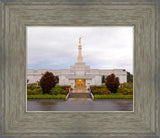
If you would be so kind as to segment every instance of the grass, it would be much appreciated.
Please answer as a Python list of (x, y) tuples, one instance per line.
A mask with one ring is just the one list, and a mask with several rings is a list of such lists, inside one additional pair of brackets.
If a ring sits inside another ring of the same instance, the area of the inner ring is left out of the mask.
[[(109, 95), (94, 95), (94, 99), (133, 99), (133, 95), (124, 95), (120, 94), (122, 95), (118, 94), (111, 94)], [(66, 97), (66, 95), (49, 95), (45, 94), (47, 95), (27, 95), (27, 98), (30, 99), (65, 99)]]
[(94, 99), (133, 99), (133, 95), (118, 95), (115, 94), (111, 95), (94, 95)]
[(66, 97), (66, 95), (27, 95), (27, 99), (65, 99)]

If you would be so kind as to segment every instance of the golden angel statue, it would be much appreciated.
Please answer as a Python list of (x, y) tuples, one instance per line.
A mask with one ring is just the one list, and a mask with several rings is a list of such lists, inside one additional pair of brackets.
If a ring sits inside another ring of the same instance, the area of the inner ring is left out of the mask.
[(79, 44), (81, 44), (81, 36), (79, 39)]

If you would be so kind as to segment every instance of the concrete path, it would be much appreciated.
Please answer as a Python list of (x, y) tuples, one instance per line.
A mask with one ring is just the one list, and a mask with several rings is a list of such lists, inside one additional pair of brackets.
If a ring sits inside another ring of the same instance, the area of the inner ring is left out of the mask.
[(92, 99), (90, 98), (69, 98), (68, 101), (92, 101)]
[(38, 99), (30, 100), (32, 99), (27, 100), (27, 110), (30, 111), (133, 111), (133, 99), (106, 99), (102, 100), (96, 99), (98, 100), (93, 100), (86, 98), (85, 99), (81, 98), (75, 99), (77, 98), (70, 98), (70, 99), (66, 101), (66, 100), (47, 99)]

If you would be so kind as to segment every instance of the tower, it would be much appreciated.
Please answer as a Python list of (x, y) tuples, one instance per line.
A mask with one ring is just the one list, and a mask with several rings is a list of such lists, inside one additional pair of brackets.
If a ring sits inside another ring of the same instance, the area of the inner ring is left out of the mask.
[(80, 36), (79, 41), (78, 52), (78, 56), (77, 61), (78, 63), (83, 62), (82, 51), (81, 38)]
[(79, 40), (78, 51), (77, 63), (76, 61), (75, 65), (70, 67), (70, 71), (73, 73), (74, 73), (75, 76), (84, 76), (88, 71), (89, 73), (90, 67), (91, 66), (86, 65), (84, 61), (83, 63), (82, 51), (81, 38), (80, 36)]

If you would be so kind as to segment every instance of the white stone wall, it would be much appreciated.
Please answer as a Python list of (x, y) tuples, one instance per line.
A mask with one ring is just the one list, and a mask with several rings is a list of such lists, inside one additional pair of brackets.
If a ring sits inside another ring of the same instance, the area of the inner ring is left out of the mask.
[[(86, 72), (84, 71), (86, 70), (81, 71), (79, 70), (78, 72), (74, 73), (68, 69), (64, 70), (48, 70), (48, 71), (53, 73), (55, 76), (59, 76), (59, 85), (71, 85), (71, 82), (73, 86), (75, 85), (74, 82), (75, 84), (74, 78), (70, 79), (71, 76), (80, 77), (82, 79), (84, 77), (88, 77), (91, 79), (89, 80), (86, 79), (86, 87), (88, 82), (91, 85), (101, 85), (102, 83), (102, 76), (105, 75), (106, 77), (111, 74), (113, 73), (117, 76), (115, 77), (119, 77), (120, 83), (127, 82), (127, 72), (122, 69), (105, 70), (91, 69)], [(27, 74), (27, 78), (29, 81), (29, 83), (35, 83), (40, 80), (40, 79), (42, 76), (47, 70), (42, 69), (38, 70), (29, 69)]]
[(69, 83), (69, 81), (65, 76), (61, 75), (59, 77), (59, 85), (68, 85)]
[(119, 77), (120, 83), (128, 82), (127, 81), (127, 72), (123, 69), (114, 69), (112, 70), (100, 70), (100, 74), (103, 76), (104, 75), (106, 77), (111, 74), (114, 73), (116, 77)]
[(101, 81), (101, 76), (99, 75), (97, 75), (93, 77), (91, 81), (90, 85), (101, 85), (102, 84)]
[(69, 80), (71, 88), (74, 88), (75, 84), (75, 80)]
[(119, 79), (120, 83), (128, 82), (127, 81), (127, 73), (126, 75), (124, 74), (119, 74), (115, 76), (120, 78)]
[(92, 85), (91, 80), (86, 80), (86, 87), (87, 89), (90, 88), (91, 83)]
[(27, 80), (29, 80), (28, 84), (29, 83), (35, 83), (40, 80), (40, 79), (42, 75), (30, 74), (32, 75), (28, 75), (27, 78)]

